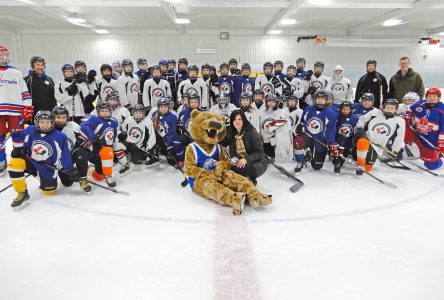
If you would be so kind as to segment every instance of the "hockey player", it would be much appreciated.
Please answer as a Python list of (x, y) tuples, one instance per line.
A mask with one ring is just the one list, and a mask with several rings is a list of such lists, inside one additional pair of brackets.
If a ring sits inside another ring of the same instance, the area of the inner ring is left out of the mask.
[(291, 143), (290, 130), (286, 113), (283, 110), (279, 109), (278, 99), (274, 94), (269, 94), (265, 101), (266, 109), (260, 115), (260, 132), (263, 138), (264, 144), (264, 153), (279, 162), (283, 162), (286, 163), (291, 161), (293, 157), (293, 151)]
[(242, 70), (242, 75), (234, 79), (234, 98), (239, 100), (234, 103), (237, 106), (239, 106), (239, 101), (241, 94), (246, 93), (247, 93), (251, 96), (252, 96), (254, 89), (255, 83), (255, 79), (254, 77), (250, 77), (251, 73), (251, 67), (248, 63), (244, 63), (241, 68)]
[(66, 107), (69, 113), (70, 118), (74, 121), (79, 124), (85, 115), (83, 102), (86, 96), (90, 94), (90, 89), (86, 83), (86, 79), (81, 75), (84, 73), (78, 73), (74, 76), (74, 67), (68, 64), (64, 64), (62, 68), (62, 72), (64, 76), (64, 81), (57, 82), (55, 89), (55, 97), (58, 102), (62, 105)]
[(120, 76), (122, 72), (122, 68), (121, 64), (119, 60), (117, 60), (112, 63), (112, 70), (113, 70), (112, 74), (112, 78), (115, 80), (117, 80)]
[[(35, 125), (28, 126), (23, 132), (24, 138), (23, 146), (15, 148), (11, 153), (11, 159), (8, 165), (8, 170), (14, 189), (17, 193), (17, 195), (10, 206), (17, 207), (30, 198), (28, 192), (24, 172), (40, 177), (40, 188), (45, 195), (53, 195), (57, 187), (57, 173), (63, 185), (68, 186), (79, 180), (77, 173), (74, 171), (70, 152), (68, 139), (66, 135), (54, 129), (54, 114), (49, 111), (38, 111), (34, 121)], [(61, 171), (55, 170), (61, 166)]]
[(180, 58), (178, 62), (177, 83), (176, 81), (177, 86), (178, 85), (183, 81), (187, 79), (188, 79), (188, 60), (185, 58)]
[(216, 103), (216, 97), (219, 93), (219, 86), (218, 79), (217, 75), (213, 76), (211, 76), (211, 66), (206, 63), (201, 66), (202, 79), (205, 81), (208, 91), (208, 95), (209, 107)]
[(417, 93), (413, 92), (408, 92), (403, 98), (403, 103), (400, 104), (397, 113), (397, 115), (401, 117), (404, 115), (413, 104), (419, 101), (419, 96)]
[(171, 86), (167, 80), (161, 78), (161, 68), (156, 65), (152, 67), (152, 78), (145, 81), (145, 85), (143, 91), (143, 105), (150, 108), (153, 107), (157, 107), (157, 103), (159, 99), (165, 96), (172, 96)]
[[(362, 175), (364, 171), (370, 172), (378, 156), (383, 154), (385, 147), (389, 147), (394, 155), (390, 155), (393, 159), (400, 160), (402, 157), (402, 148), (404, 144), (405, 131), (406, 131), (404, 120), (396, 115), (398, 107), (398, 101), (395, 99), (387, 99), (382, 106), (382, 110), (376, 109), (360, 117), (357, 124), (354, 137), (357, 154), (357, 164), (361, 167), (355, 172), (359, 175)], [(393, 143), (389, 146), (389, 141)]]
[(441, 158), (444, 153), (444, 104), (440, 102), (441, 96), (441, 92), (439, 88), (429, 88), (426, 93), (426, 100), (421, 100), (411, 105), (404, 117), (406, 123), (405, 142), (407, 144), (416, 144), (419, 149), (421, 158), (424, 162), (425, 167), (431, 170), (437, 169), (442, 166), (442, 162)]
[(23, 142), (22, 132), (24, 127), (22, 123), (31, 121), (33, 116), (32, 100), (21, 72), (8, 64), (9, 62), (9, 52), (7, 48), (0, 45), (0, 176), (3, 176), (6, 171), (6, 164), (5, 143), (7, 133), (10, 133), (13, 143), (13, 147), (20, 147)]
[(205, 82), (202, 78), (197, 78), (199, 70), (196, 65), (191, 65), (188, 69), (188, 79), (183, 81), (179, 84), (178, 91), (178, 97), (182, 99), (182, 95), (187, 94), (198, 94), (201, 99), (201, 109), (205, 110), (209, 107), (210, 103), (208, 101), (208, 91), (207, 86)]
[(259, 112), (251, 107), (252, 97), (249, 93), (245, 92), (241, 94), (240, 99), (240, 108), (244, 113), (246, 117), (246, 118), (256, 130), (259, 134), (260, 132), (260, 117)]
[(287, 68), (287, 76), (284, 77), (282, 81), (283, 87), (283, 92), (285, 96), (284, 101), (284, 106), (286, 106), (286, 100), (288, 96), (294, 96), (298, 99), (300, 99), (304, 94), (304, 87), (303, 82), (300, 78), (296, 77), (295, 78), (295, 74), (296, 68), (292, 65)]
[(231, 100), (231, 103), (235, 104), (239, 100), (234, 98), (234, 89), (235, 77), (231, 76), (229, 73), (229, 65), (226, 63), (222, 63), (219, 68), (220, 74), (218, 78), (219, 84), (219, 93), (223, 93), (228, 94)]
[(139, 58), (137, 61), (137, 63), (138, 71), (134, 73), (139, 79), (139, 81), (140, 93), (143, 94), (144, 84), (151, 76), (151, 73), (148, 68), (148, 63), (146, 59), (144, 58)]
[(241, 69), (240, 71), (237, 67), (238, 65), (238, 61), (234, 58), (231, 58), (228, 63), (229, 67), (229, 75), (233, 77), (237, 77), (241, 75)]
[(100, 68), (100, 70), (102, 78), (98, 80), (97, 80), (90, 85), (90, 94), (94, 94), (94, 95), (98, 96), (100, 101), (104, 101), (105, 100), (107, 95), (111, 93), (115, 93), (117, 90), (116, 85), (116, 81), (117, 80), (113, 79), (112, 72), (112, 67), (108, 64), (102, 64)]
[[(303, 146), (310, 149), (311, 157), (311, 165), (314, 170), (318, 170), (322, 169), (327, 153), (332, 157), (335, 158), (339, 155), (335, 137), (336, 133), (336, 125), (337, 115), (332, 109), (328, 107), (328, 93), (324, 90), (317, 90), (314, 96), (314, 104), (306, 107), (303, 112), (301, 121), (296, 128), (296, 134), (300, 136), (307, 132), (307, 145)], [(327, 149), (324, 144), (328, 145)]]
[(68, 143), (68, 147), (71, 153), (72, 160), (75, 165), (79, 178), (79, 183), (82, 190), (88, 193), (91, 191), (91, 187), (87, 180), (88, 162), (88, 152), (83, 146), (84, 141), (81, 137), (81, 130), (79, 125), (73, 121), (69, 121), (69, 113), (67, 109), (63, 106), (56, 106), (53, 110), (55, 121), (55, 128), (66, 135)]
[(167, 158), (168, 163), (174, 166), (182, 167), (184, 159), (185, 152), (185, 148), (181, 141), (177, 135), (177, 117), (170, 112), (170, 107), (169, 102), (166, 98), (162, 98), (157, 102), (158, 110), (154, 115), (153, 120), (154, 128), (157, 134), (157, 143)]
[(173, 73), (173, 75), (176, 71), (176, 61), (174, 59), (170, 59), (168, 62), (168, 73)]
[(265, 95), (273, 94), (277, 96), (282, 96), (282, 82), (279, 80), (280, 79), (272, 74), (273, 70), (273, 65), (269, 62), (265, 62), (263, 66), (263, 68), (264, 74), (260, 75), (256, 78), (255, 85), (255, 89), (259, 89), (263, 91)]
[(274, 64), (274, 71), (273, 75), (277, 76), (281, 81), (287, 76), (282, 72), (283, 70), (284, 65), (282, 61), (280, 60), (276, 60)]
[(234, 104), (230, 103), (230, 99), (228, 94), (224, 93), (221, 92), (217, 97), (217, 104), (211, 107), (210, 112), (224, 116), (226, 122), (227, 130), (228, 132), (229, 128), (229, 121), (232, 111), (236, 110), (237, 108)]
[(95, 169), (92, 173), (92, 177), (100, 181), (104, 179), (109, 187), (115, 187), (116, 183), (112, 176), (113, 163), (114, 157), (113, 145), (117, 134), (118, 121), (111, 119), (111, 105), (107, 102), (99, 102), (96, 106), (97, 117), (93, 115), (88, 119), (80, 124), (82, 135), (85, 140), (84, 144), (84, 148), (89, 150), (92, 145), (92, 150), (89, 154), (89, 161), (94, 164)]
[(345, 159), (339, 156), (347, 157), (351, 151), (353, 147), (353, 137), (354, 133), (358, 120), (358, 115), (352, 114), (353, 108), (353, 103), (349, 101), (343, 101), (339, 106), (339, 113), (337, 118), (336, 129), (336, 142), (338, 145), (338, 157), (333, 158), (334, 172), (339, 174)]
[(306, 61), (305, 58), (298, 58), (296, 62), (297, 71), (296, 76), (297, 77), (302, 79), (306, 78), (306, 73), (308, 72), (304, 70), (306, 65)]
[(189, 127), (191, 120), (191, 112), (195, 109), (201, 110), (200, 109), (200, 96), (197, 94), (192, 94), (188, 96), (188, 106), (184, 109), (180, 113), (178, 118), (177, 129), (180, 135), (180, 140), (181, 138), (182, 143), (185, 147), (192, 142), (191, 136), (189, 131)]
[(137, 75), (133, 74), (133, 62), (129, 59), (124, 59), (122, 62), (123, 74), (117, 79), (117, 83), (116, 85), (118, 93), (120, 97), (121, 102), (123, 106), (128, 107), (132, 106), (138, 103), (139, 99), (139, 93), (140, 89), (139, 84), (139, 79)]
[(264, 101), (265, 95), (265, 94), (262, 90), (258, 89), (256, 89), (253, 94), (253, 102), (251, 105), (251, 106), (254, 110), (258, 111), (259, 114), (266, 109)]
[(287, 107), (284, 107), (283, 110), (287, 115), (289, 122), (290, 131), (293, 133), (295, 129), (295, 128), (299, 123), (301, 119), (303, 111), (302, 109), (298, 108), (298, 99), (295, 95), (290, 95), (286, 97), (286, 99)]
[(132, 107), (132, 116), (125, 120), (122, 125), (121, 131), (118, 135), (119, 140), (126, 148), (126, 152), (130, 154), (131, 160), (133, 164), (133, 169), (140, 172), (142, 163), (146, 160), (147, 156), (146, 153), (152, 154), (147, 164), (153, 164), (159, 160), (154, 155), (154, 147), (156, 143), (156, 137), (152, 120), (145, 116), (145, 107), (141, 104), (137, 104)]
[(375, 109), (373, 105), (374, 105), (374, 95), (371, 93), (365, 93), (361, 96), (360, 103), (354, 103), (353, 106), (353, 114), (359, 117), (366, 114), (371, 111)]
[(313, 75), (311, 75), (309, 80), (303, 80), (304, 86), (304, 93), (306, 94), (305, 101), (306, 105), (312, 105), (313, 103), (312, 98), (317, 89), (321, 89), (325, 90), (329, 79), (328, 77), (322, 74), (324, 69), (324, 63), (320, 61), (318, 61), (314, 63), (314, 70)]
[(353, 90), (351, 85), (351, 81), (343, 76), (343, 72), (344, 70), (342, 66), (338, 65), (333, 69), (333, 75), (328, 81), (326, 88), (327, 91), (332, 93), (334, 97), (334, 105), (338, 107), (340, 103), (346, 101), (346, 100), (353, 101)]

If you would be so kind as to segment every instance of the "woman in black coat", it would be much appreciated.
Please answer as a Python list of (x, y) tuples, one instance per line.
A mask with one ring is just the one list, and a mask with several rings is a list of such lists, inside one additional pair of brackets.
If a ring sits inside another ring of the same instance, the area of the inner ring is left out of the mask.
[(249, 178), (256, 184), (256, 178), (264, 174), (267, 168), (267, 162), (263, 147), (263, 141), (261, 136), (246, 118), (244, 112), (240, 110), (234, 110), (230, 117), (231, 131), (228, 136), (228, 140), (231, 159), (233, 164), (231, 169), (235, 172)]

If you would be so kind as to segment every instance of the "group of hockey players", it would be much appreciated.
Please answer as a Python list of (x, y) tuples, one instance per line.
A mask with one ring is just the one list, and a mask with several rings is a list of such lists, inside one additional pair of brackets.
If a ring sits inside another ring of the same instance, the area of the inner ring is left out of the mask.
[[(323, 62), (315, 62), (312, 70), (306, 70), (306, 61), (301, 57), (283, 73), (284, 63), (280, 61), (263, 63), (263, 73), (251, 78), (251, 66), (247, 63), (242, 64), (239, 70), (236, 58), (221, 64), (218, 71), (214, 66), (205, 63), (200, 69), (183, 58), (178, 60), (178, 71), (174, 60), (160, 60), (158, 65), (149, 67), (146, 59), (138, 59), (136, 71), (130, 58), (101, 65), (100, 76), (94, 70), (88, 71), (83, 61), (62, 65), (64, 80), (55, 85), (55, 97), (59, 104), (51, 111), (34, 112), (30, 96), (20, 71), (9, 65), (9, 50), (0, 45), (0, 175), (8, 172), (17, 195), (11, 205), (16, 208), (29, 198), (24, 174), (39, 175), (41, 191), (48, 195), (56, 192), (58, 177), (65, 187), (78, 182), (83, 191), (89, 192), (88, 167), (93, 166), (92, 177), (98, 181), (104, 180), (109, 188), (114, 188), (113, 168), (119, 164), (118, 173), (123, 176), (132, 170), (140, 170), (142, 165), (149, 167), (159, 164), (159, 155), (163, 153), (168, 163), (179, 169), (183, 166), (186, 146), (193, 141), (188, 129), (192, 109), (205, 110), (224, 116), (228, 131), (231, 112), (238, 109), (242, 110), (247, 119), (262, 136), (265, 155), (277, 162), (295, 162), (295, 172), (299, 174), (307, 163), (315, 170), (321, 170), (328, 156), (332, 163), (334, 172), (340, 173), (345, 160), (352, 160), (357, 164), (356, 174), (370, 172), (377, 158), (401, 162), (407, 145), (416, 144), (426, 168), (430, 170), (441, 168), (444, 149), (444, 109), (439, 88), (428, 88), (424, 101), (414, 92), (407, 93), (401, 103), (394, 99), (383, 99), (381, 107), (376, 107), (373, 93), (363, 93), (358, 104), (351, 102), (353, 95), (351, 81), (343, 76), (344, 71), (341, 66), (336, 66), (331, 77), (325, 76)], [(7, 164), (5, 151), (8, 132), (13, 143), (11, 157)], [(94, 97), (96, 105), (89, 109), (85, 103), (87, 97)], [(25, 122), (31, 124), (24, 129)]]

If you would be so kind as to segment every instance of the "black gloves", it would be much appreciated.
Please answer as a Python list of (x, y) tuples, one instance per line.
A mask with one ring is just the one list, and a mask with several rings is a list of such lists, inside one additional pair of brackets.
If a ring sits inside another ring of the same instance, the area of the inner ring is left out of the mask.
[(97, 72), (94, 70), (90, 70), (88, 73), (87, 78), (90, 83), (94, 82), (95, 80), (96, 75), (97, 77)]
[(127, 132), (123, 131), (118, 134), (118, 139), (120, 142), (124, 142), (126, 141), (128, 136)]
[(11, 152), (11, 157), (14, 158), (21, 158), (25, 159), (26, 157), (26, 149), (23, 147), (16, 147), (18, 148), (13, 148), (13, 150)]
[(78, 91), (78, 87), (75, 81), (73, 81), (66, 89), (67, 92), (69, 96), (73, 96), (77, 95)]

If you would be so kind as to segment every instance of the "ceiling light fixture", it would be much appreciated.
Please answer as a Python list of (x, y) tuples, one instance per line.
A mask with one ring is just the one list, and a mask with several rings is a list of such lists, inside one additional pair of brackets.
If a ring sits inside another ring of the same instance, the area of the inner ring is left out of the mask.
[(280, 21), (281, 25), (293, 25), (297, 23), (298, 22), (294, 19), (284, 19)]
[(176, 18), (175, 21), (176, 24), (189, 24), (190, 22), (190, 20), (185, 18)]
[(391, 20), (387, 20), (383, 22), (383, 26), (387, 27), (391, 26), (395, 26), (399, 25), (403, 23), (402, 20), (398, 19), (389, 19)]

